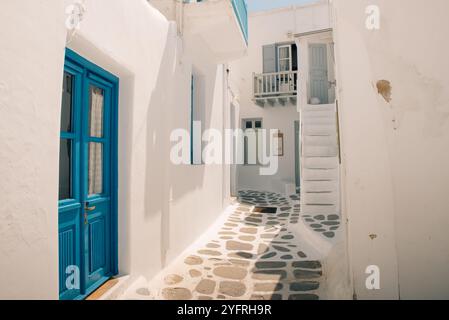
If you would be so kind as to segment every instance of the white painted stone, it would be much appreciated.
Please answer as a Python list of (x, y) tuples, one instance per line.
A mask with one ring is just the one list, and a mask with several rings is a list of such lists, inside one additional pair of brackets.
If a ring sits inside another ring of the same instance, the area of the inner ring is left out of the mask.
[[(334, 142), (334, 146), (316, 146), (312, 144), (310, 145), (304, 145), (303, 148), (303, 156), (308, 157), (334, 157), (338, 156), (338, 152), (337, 145), (336, 147)], [(317, 131), (318, 133), (318, 129), (313, 129)]]
[(308, 124), (306, 121), (303, 126), (303, 133), (306, 135), (335, 135), (336, 131), (337, 131), (335, 123), (332, 125), (312, 124)]
[[(321, 168), (321, 169), (325, 168), (330, 169), (334, 169), (338, 168), (339, 164), (338, 157), (305, 157), (304, 159), (303, 157), (304, 164), (303, 168), (311, 168), (309, 169), (316, 168)], [(309, 137), (305, 137), (306, 139)]]

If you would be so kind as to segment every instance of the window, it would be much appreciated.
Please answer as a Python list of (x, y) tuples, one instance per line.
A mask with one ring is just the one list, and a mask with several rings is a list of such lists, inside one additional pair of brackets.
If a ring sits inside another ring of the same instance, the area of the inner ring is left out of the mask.
[(271, 73), (287, 71), (298, 71), (297, 47), (295, 43), (291, 43), (285, 44), (272, 44), (263, 46), (262, 50), (263, 62), (263, 73)]
[(262, 129), (262, 119), (243, 119), (244, 134), (245, 132), (244, 139), (244, 165), (258, 165), (259, 163), (258, 155), (259, 149), (259, 139), (258, 135), (259, 129)]
[(202, 133), (204, 122), (204, 116), (205, 118), (204, 110), (204, 106), (203, 89), (204, 82), (201, 76), (196, 73), (192, 73), (191, 80), (191, 99), (190, 103), (191, 109), (191, 165), (199, 165), (203, 164), (202, 155), (203, 148), (202, 141)]
[(287, 71), (291, 71), (292, 69), (292, 54), (291, 45), (284, 45), (282, 46), (278, 46), (278, 71), (280, 72)]
[(282, 43), (280, 44), (272, 44), (263, 46), (262, 50), (263, 60), (263, 70), (264, 76), (257, 79), (256, 86), (257, 90), (263, 90), (264, 95), (295, 95), (297, 94), (298, 70), (298, 53), (296, 43)]

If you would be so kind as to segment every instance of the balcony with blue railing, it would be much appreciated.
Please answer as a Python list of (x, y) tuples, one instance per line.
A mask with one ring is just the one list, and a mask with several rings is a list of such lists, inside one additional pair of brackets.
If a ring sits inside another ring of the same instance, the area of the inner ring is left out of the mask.
[(248, 12), (246, 0), (204, 0), (200, 1), (196, 0), (188, 3), (184, 8), (185, 26), (186, 31), (191, 33), (200, 35), (203, 39), (216, 55), (219, 61), (227, 61), (239, 58), (243, 56), (247, 49), (248, 43)]
[(170, 20), (177, 22), (182, 34), (187, 37), (192, 36), (199, 36), (213, 53), (215, 59), (219, 62), (224, 62), (240, 58), (245, 54), (248, 47), (248, 9), (246, 0), (148, 0), (150, 4), (154, 6)]

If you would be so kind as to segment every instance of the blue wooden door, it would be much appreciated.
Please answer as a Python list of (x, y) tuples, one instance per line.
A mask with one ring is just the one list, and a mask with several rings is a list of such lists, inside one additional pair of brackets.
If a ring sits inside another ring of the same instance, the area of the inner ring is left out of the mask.
[(310, 64), (310, 98), (319, 98), (321, 104), (327, 104), (329, 101), (329, 90), (328, 69), (327, 52), (327, 48), (326, 44), (311, 44), (309, 53), (310, 52), (309, 56)]
[(59, 285), (61, 299), (83, 299), (117, 272), (117, 113), (118, 79), (109, 73), (79, 56), (71, 50), (67, 50), (65, 63), (61, 120), (60, 167), (59, 190)]

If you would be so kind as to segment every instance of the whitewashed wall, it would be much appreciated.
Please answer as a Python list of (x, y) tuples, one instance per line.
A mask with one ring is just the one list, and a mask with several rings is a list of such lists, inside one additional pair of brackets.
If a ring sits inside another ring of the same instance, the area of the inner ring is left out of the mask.
[[(424, 1), (412, 0), (334, 0), (336, 24), (335, 39), (336, 43), (342, 142), (344, 202), (343, 211), (349, 220), (349, 251), (355, 290), (358, 298), (416, 299), (449, 298), (449, 199), (447, 195), (449, 188), (449, 87), (447, 82), (449, 47), (447, 40), (449, 2), (445, 0)], [(368, 265), (379, 265), (381, 273), (381, 291), (368, 291), (365, 287), (365, 270)], [(365, 28), (365, 10), (368, 5), (378, 5), (381, 13), (381, 30), (370, 31)], [(389, 80), (392, 87), (392, 100), (389, 104), (377, 93), (376, 84), (378, 80)]]
[[(87, 12), (79, 30), (68, 46), (91, 61), (120, 77), (119, 128), (119, 269), (122, 274), (143, 275), (150, 278), (201, 234), (219, 215), (229, 195), (229, 190), (223, 190), (223, 179), (229, 180), (229, 171), (221, 166), (194, 166), (173, 167), (169, 161), (169, 133), (176, 128), (190, 129), (190, 76), (193, 64), (205, 77), (206, 126), (221, 129), (223, 125), (224, 79), (223, 67), (212, 63), (208, 49), (195, 39), (182, 39), (177, 37), (176, 28), (144, 0), (86, 0)], [(58, 177), (60, 112), (64, 51), (66, 45), (65, 6), (73, 1), (4, 0), (0, 5), (0, 188), (0, 298), (58, 298)]]
[[(24, 1), (4, 0), (0, 6), (0, 182), (0, 298), (19, 298), (23, 297), (49, 299), (58, 297), (58, 179), (59, 155), (59, 122), (58, 118), (61, 106), (61, 89), (65, 42), (64, 7), (62, 1)], [(52, 19), (43, 19), (43, 11), (47, 17)]]
[[(240, 94), (240, 118), (263, 118), (263, 129), (280, 129), (284, 136), (284, 148), (285, 156), (279, 158), (279, 170), (275, 176), (259, 176), (259, 166), (238, 166), (238, 188), (285, 193), (285, 183), (295, 184), (295, 154), (294, 121), (299, 119), (296, 106), (291, 104), (285, 107), (278, 105), (274, 108), (268, 105), (263, 108), (256, 105), (252, 100), (252, 79), (253, 73), (263, 73), (263, 65), (262, 46), (270, 44), (288, 42), (295, 42), (293, 34), (330, 28), (329, 15), (330, 11), (326, 1), (319, 1), (313, 4), (302, 6), (294, 6), (262, 12), (251, 13), (249, 17), (249, 27), (250, 39), (248, 51), (248, 55), (235, 64), (239, 70), (239, 74), (235, 81), (238, 83)], [(301, 70), (299, 70), (299, 79), (301, 79)]]

